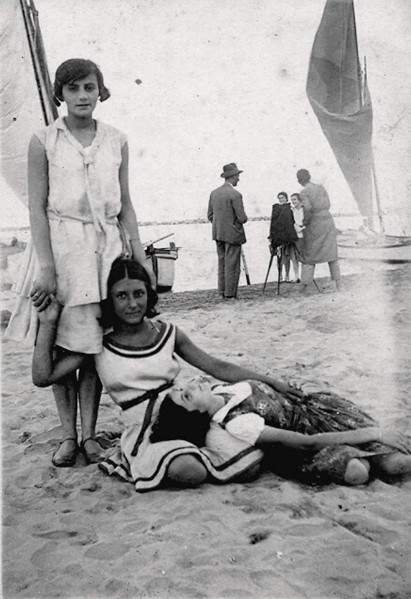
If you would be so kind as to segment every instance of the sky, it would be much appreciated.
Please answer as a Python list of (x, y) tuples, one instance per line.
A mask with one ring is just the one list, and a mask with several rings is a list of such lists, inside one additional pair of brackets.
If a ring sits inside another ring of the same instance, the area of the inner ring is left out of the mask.
[[(244, 171), (239, 186), (249, 216), (268, 216), (278, 191), (299, 191), (294, 172), (299, 168), (309, 168), (314, 180), (324, 183), (329, 191), (334, 212), (359, 213), (306, 97), (305, 84), (310, 51), (324, 6), (324, 0), (53, 0), (36, 0), (51, 79), (61, 61), (71, 57), (88, 57), (100, 65), (112, 98), (98, 106), (96, 117), (124, 131), (128, 135), (130, 150), (130, 186), (139, 220), (158, 221), (204, 218), (210, 191), (222, 183), (220, 176), (224, 163), (235, 162)], [(380, 191), (387, 205), (399, 197), (402, 213), (409, 208), (401, 199), (411, 192), (410, 176), (406, 175), (409, 152), (411, 60), (405, 60), (411, 22), (411, 4), (407, 1), (357, 0), (355, 4), (360, 53), (367, 56), (368, 78), (374, 109), (374, 144)]]

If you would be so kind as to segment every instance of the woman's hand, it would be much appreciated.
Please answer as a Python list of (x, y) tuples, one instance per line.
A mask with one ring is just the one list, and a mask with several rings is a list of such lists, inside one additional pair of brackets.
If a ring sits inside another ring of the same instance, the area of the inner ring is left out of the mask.
[(299, 400), (304, 397), (304, 392), (300, 389), (296, 383), (285, 383), (278, 381), (274, 381), (271, 385), (276, 391), (290, 398)]
[(33, 284), (30, 296), (34, 305), (38, 312), (42, 311), (49, 305), (51, 296), (52, 296), (56, 293), (57, 285), (55, 270), (53, 266), (49, 266), (45, 267), (41, 267)]
[(53, 325), (57, 323), (62, 309), (61, 305), (54, 296), (49, 296), (46, 302), (46, 306), (40, 310), (37, 308), (39, 320), (43, 324), (51, 324)]
[(379, 438), (375, 439), (389, 446), (394, 447), (403, 453), (411, 454), (411, 446), (409, 441), (406, 436), (402, 433), (396, 430), (392, 429), (377, 429)]

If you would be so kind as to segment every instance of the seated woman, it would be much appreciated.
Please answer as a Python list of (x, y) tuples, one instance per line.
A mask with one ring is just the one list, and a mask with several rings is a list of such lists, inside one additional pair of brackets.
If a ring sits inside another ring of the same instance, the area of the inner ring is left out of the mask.
[[(122, 410), (126, 426), (121, 438), (119, 452), (101, 463), (99, 467), (109, 474), (115, 474), (128, 481), (133, 482), (137, 491), (147, 491), (165, 484), (196, 485), (208, 480), (219, 482), (231, 481), (254, 474), (263, 458), (262, 451), (232, 437), (218, 425), (212, 426), (207, 438), (207, 445), (201, 449), (189, 442), (177, 439), (153, 444), (150, 440), (152, 426), (164, 398), (180, 371), (178, 357), (218, 379), (233, 383), (246, 379), (260, 380), (285, 395), (303, 395), (288, 385), (269, 377), (213, 357), (199, 348), (179, 329), (170, 323), (152, 319), (158, 298), (151, 286), (148, 274), (140, 264), (132, 260), (120, 258), (114, 261), (108, 279), (107, 299), (103, 307), (103, 326), (111, 331), (103, 337), (103, 351), (94, 357), (97, 371), (106, 390), (113, 400)], [(60, 308), (54, 299), (47, 308), (38, 313), (40, 324), (33, 358), (32, 375), (34, 384), (41, 387), (51, 385), (78, 369), (85, 357), (74, 353), (54, 359), (53, 350)]]
[[(350, 401), (328, 392), (312, 392), (299, 399), (284, 395), (265, 384), (254, 380), (245, 381), (232, 385), (212, 384), (205, 376), (192, 381), (181, 391), (174, 389), (163, 402), (151, 436), (153, 442), (173, 438), (173, 432), (203, 446), (211, 422), (219, 424), (226, 432), (252, 446), (257, 446), (269, 451), (271, 466), (275, 468), (278, 461), (284, 466), (281, 474), (292, 474), (308, 482), (324, 483), (335, 482), (353, 485), (363, 484), (369, 479), (371, 466), (375, 475), (399, 475), (411, 472), (411, 457), (406, 437), (397, 431), (379, 429), (372, 418)], [(294, 451), (294, 455), (281, 454), (280, 447)], [(294, 472), (286, 471), (292, 467)], [(189, 413), (193, 419), (190, 423)]]

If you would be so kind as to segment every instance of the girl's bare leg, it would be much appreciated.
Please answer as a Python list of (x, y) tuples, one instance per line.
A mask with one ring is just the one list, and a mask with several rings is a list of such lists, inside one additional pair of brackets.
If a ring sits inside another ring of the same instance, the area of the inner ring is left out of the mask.
[(75, 373), (65, 378), (63, 382), (58, 384), (54, 384), (52, 388), (61, 425), (62, 431), (62, 441), (60, 446), (53, 456), (52, 461), (55, 466), (69, 466), (74, 464), (77, 451), (77, 432), (76, 428), (77, 410), (77, 383), (76, 374)]
[(365, 484), (369, 479), (369, 475), (370, 465), (368, 461), (364, 459), (354, 458), (348, 462), (344, 477), (346, 484), (351, 485), (358, 485)]
[(84, 452), (88, 463), (97, 463), (103, 459), (105, 454), (98, 442), (94, 439), (99, 406), (101, 396), (102, 386), (94, 366), (93, 358), (91, 358), (79, 369), (79, 388), (78, 393), (79, 397), (82, 440)]

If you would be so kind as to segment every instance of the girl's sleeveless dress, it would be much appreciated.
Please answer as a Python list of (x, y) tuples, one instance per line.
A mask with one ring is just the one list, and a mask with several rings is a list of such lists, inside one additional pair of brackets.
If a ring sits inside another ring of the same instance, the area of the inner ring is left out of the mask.
[[(266, 425), (310, 435), (318, 433), (347, 431), (359, 428), (378, 426), (374, 419), (350, 401), (330, 392), (310, 393), (298, 401), (275, 391), (269, 386), (257, 381), (249, 381), (249, 395), (227, 412), (222, 422), (222, 426), (226, 427), (228, 423), (239, 415), (248, 414), (258, 414), (264, 421)], [(345, 445), (328, 446), (317, 452), (299, 452), (297, 473), (304, 481), (322, 484), (332, 481), (342, 483), (347, 464), (350, 459), (393, 453), (395, 449), (378, 442), (371, 442), (355, 446)], [(236, 393), (236, 385), (228, 386), (223, 384), (214, 390), (220, 395), (222, 390), (227, 403)], [(275, 462), (276, 452), (272, 451), (271, 457)]]
[(227, 482), (234, 479), (262, 461), (263, 455), (261, 451), (231, 436), (218, 425), (211, 427), (206, 437), (206, 447), (200, 448), (186, 441), (176, 440), (151, 443), (150, 438), (153, 424), (158, 414), (161, 403), (172, 385), (180, 369), (178, 361), (174, 351), (176, 330), (172, 324), (159, 322), (154, 323), (158, 328), (158, 336), (153, 344), (143, 347), (128, 347), (115, 342), (107, 334), (103, 341), (103, 351), (95, 357), (97, 370), (105, 388), (116, 404), (121, 408), (124, 422), (126, 427), (121, 437), (120, 446), (112, 455), (98, 466), (106, 473), (118, 476), (124, 480), (133, 483), (137, 491), (142, 492), (158, 488), (166, 476), (168, 466), (175, 457), (183, 455), (196, 456), (206, 468), (214, 482)]
[[(49, 191), (47, 208), (52, 250), (57, 274), (57, 299), (64, 305), (59, 323), (56, 344), (68, 350), (91, 354), (98, 353), (102, 347), (102, 331), (97, 319), (100, 313), (99, 302), (106, 298), (106, 283), (112, 263), (123, 251), (122, 234), (117, 218), (121, 210), (121, 193), (119, 181), (119, 171), (122, 159), (122, 147), (127, 141), (124, 134), (100, 121), (96, 121), (96, 133), (92, 144), (85, 149), (74, 137), (66, 126), (64, 118), (60, 117), (52, 124), (36, 134), (47, 154)], [(23, 257), (19, 277), (14, 287), (18, 297), (5, 337), (11, 339), (33, 343), (37, 329), (37, 315), (30, 300), (30, 293), (37, 266), (34, 248), (29, 244)]]

